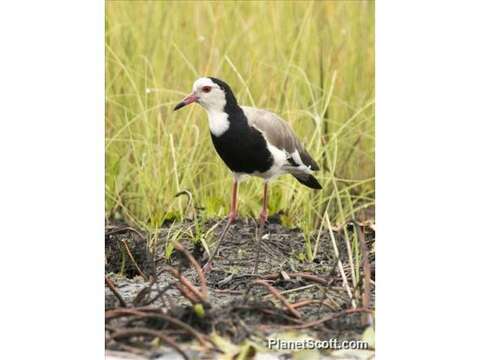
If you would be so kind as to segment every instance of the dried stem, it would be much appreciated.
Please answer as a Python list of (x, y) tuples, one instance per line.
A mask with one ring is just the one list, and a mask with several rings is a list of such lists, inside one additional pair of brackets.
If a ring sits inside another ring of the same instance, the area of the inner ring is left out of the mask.
[(112, 281), (106, 276), (105, 277), (105, 283), (110, 290), (111, 290), (114, 295), (119, 301), (122, 307), (127, 307), (127, 304), (121, 295), (116, 288)]
[[(364, 277), (363, 281), (363, 285), (362, 304), (364, 308), (370, 308), (370, 288), (371, 270), (368, 256), (369, 254), (368, 248), (366, 243), (365, 238), (364, 230), (355, 222), (355, 226), (357, 230), (359, 239), (361, 246), (363, 264), (363, 273)], [(370, 325), (371, 323), (371, 316), (368, 316), (364, 321)]]
[[(328, 285), (328, 281), (313, 274), (304, 272), (295, 272), (291, 273), (286, 273), (289, 277), (293, 278), (294, 277), (298, 277), (318, 283), (322, 285)], [(261, 278), (267, 280), (271, 280), (276, 279), (281, 276), (281, 273), (275, 273), (277, 274), (272, 274), (261, 276)]]
[(129, 227), (123, 227), (121, 228), (117, 228), (106, 232), (106, 235), (112, 235), (120, 233), (124, 233), (128, 231), (134, 232), (136, 234), (143, 240), (145, 241), (146, 240), (144, 236), (137, 230), (135, 228)]
[(115, 339), (115, 340), (123, 338), (128, 338), (134, 336), (151, 336), (159, 338), (178, 352), (184, 359), (189, 360), (189, 358), (185, 352), (178, 346), (174, 340), (159, 331), (146, 328), (133, 328), (131, 329), (120, 329), (115, 331), (111, 334), (111, 338)]
[(184, 254), (190, 262), (195, 269), (198, 275), (203, 300), (207, 300), (208, 296), (208, 293), (206, 280), (202, 270), (200, 266), (193, 256), (179, 243), (174, 242), (174, 245), (176, 249)]
[(287, 325), (280, 327), (283, 329), (303, 329), (320, 325), (328, 321), (347, 315), (354, 313), (369, 313), (373, 312), (369, 309), (361, 308), (353, 308), (346, 310), (330, 315), (318, 320), (313, 321), (298, 325)]
[(148, 278), (142, 271), (135, 260), (125, 240), (121, 240), (124, 245), (129, 256), (134, 265), (139, 273), (144, 279), (146, 281), (148, 281)]
[(285, 297), (280, 294), (277, 289), (276, 289), (267, 282), (263, 280), (258, 279), (254, 281), (254, 283), (255, 284), (261, 285), (268, 289), (269, 292), (282, 303), (293, 316), (300, 319), (301, 317), (300, 313), (293, 307), (292, 306)]
[(302, 300), (296, 303), (292, 304), (292, 307), (296, 309), (300, 307), (302, 307), (315, 303), (316, 301), (312, 299), (305, 299), (307, 300)]
[(146, 308), (128, 309), (123, 309), (119, 308), (105, 312), (105, 317), (106, 321), (119, 317), (124, 316), (135, 316), (153, 318), (158, 318), (168, 322), (184, 330), (189, 333), (199, 341), (202, 345), (207, 346), (208, 345), (203, 336), (198, 332), (190, 326), (184, 322), (162, 313), (157, 309)]
[(334, 235), (332, 229), (328, 215), (327, 213), (326, 215), (326, 219), (330, 237), (332, 242), (332, 244), (337, 261), (338, 268), (342, 278), (343, 282), (343, 284), (348, 295), (354, 308), (357, 306), (348, 282), (339, 253)]
[(177, 287), (182, 293), (185, 296), (185, 289), (187, 293), (186, 298), (187, 297), (192, 303), (206, 302), (206, 300), (203, 296), (191, 282), (186, 278), (177, 270), (171, 267), (166, 267), (165, 270), (172, 274), (172, 275), (178, 279), (185, 288), (184, 288), (177, 283)]

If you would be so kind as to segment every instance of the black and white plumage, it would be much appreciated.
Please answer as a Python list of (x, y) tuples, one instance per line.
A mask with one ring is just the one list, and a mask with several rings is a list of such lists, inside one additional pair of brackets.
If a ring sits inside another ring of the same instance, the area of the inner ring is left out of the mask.
[(264, 189), (263, 207), (260, 216), (260, 235), (267, 217), (267, 185), (269, 181), (283, 174), (291, 174), (300, 182), (306, 186), (315, 189), (321, 189), (321, 186), (312, 174), (319, 169), (317, 164), (304, 148), (289, 125), (274, 113), (264, 110), (239, 105), (230, 87), (222, 80), (211, 77), (202, 77), (195, 81), (192, 93), (176, 106), (173, 110), (177, 110), (193, 102), (199, 103), (207, 112), (210, 131), (213, 144), (218, 154), (233, 173), (234, 179), (231, 208), (228, 222), (219, 240), (217, 247), (206, 266), (208, 269), (231, 223), (235, 221), (237, 214), (237, 184), (246, 176), (255, 176), (263, 178), (265, 182)]
[(303, 184), (314, 189), (320, 189), (321, 187), (317, 180), (312, 176), (313, 171), (319, 170), (318, 165), (303, 147), (291, 128), (286, 122), (272, 112), (245, 106), (239, 106), (235, 97), (227, 83), (215, 78), (206, 77), (198, 79), (194, 84), (192, 94), (176, 107), (176, 109), (196, 100), (207, 112), (212, 140), (218, 154), (233, 173), (236, 179), (240, 180), (246, 175), (258, 176), (268, 181), (282, 174), (290, 174)]

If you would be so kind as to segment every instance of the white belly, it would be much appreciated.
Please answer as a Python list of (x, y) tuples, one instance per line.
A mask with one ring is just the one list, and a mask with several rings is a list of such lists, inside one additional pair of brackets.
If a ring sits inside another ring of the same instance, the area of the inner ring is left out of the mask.
[(267, 142), (267, 146), (273, 158), (273, 163), (271, 167), (267, 171), (263, 172), (254, 172), (250, 174), (244, 173), (234, 173), (234, 176), (237, 181), (241, 181), (249, 176), (253, 176), (263, 178), (266, 182), (288, 172), (284, 168), (288, 162), (287, 158), (287, 154), (282, 150), (281, 150)]

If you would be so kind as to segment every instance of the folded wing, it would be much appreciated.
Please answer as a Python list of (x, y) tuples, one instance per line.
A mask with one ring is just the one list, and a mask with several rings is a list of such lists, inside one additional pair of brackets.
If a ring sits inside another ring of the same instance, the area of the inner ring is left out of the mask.
[(319, 170), (319, 166), (316, 162), (304, 148), (288, 123), (275, 114), (265, 110), (242, 106), (244, 112), (250, 125), (262, 132), (269, 143), (274, 146), (286, 152), (288, 162), (283, 168), (297, 179), (301, 183), (311, 188), (320, 189), (321, 187), (317, 180), (312, 175), (313, 171)]

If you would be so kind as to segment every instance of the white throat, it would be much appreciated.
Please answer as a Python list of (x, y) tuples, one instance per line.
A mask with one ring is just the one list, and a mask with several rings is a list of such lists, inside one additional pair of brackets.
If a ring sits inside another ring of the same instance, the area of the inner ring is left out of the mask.
[[(193, 84), (193, 92), (197, 94), (199, 98), (198, 98), (197, 102), (207, 111), (210, 131), (214, 136), (219, 137), (227, 131), (230, 125), (228, 118), (228, 115), (224, 110), (226, 102), (225, 92), (209, 78), (200, 78)], [(211, 88), (208, 92), (204, 93), (202, 89), (206, 86)]]
[(219, 137), (225, 133), (228, 129), (230, 125), (227, 112), (210, 109), (207, 110), (208, 115), (209, 127), (211, 132), (214, 136)]

